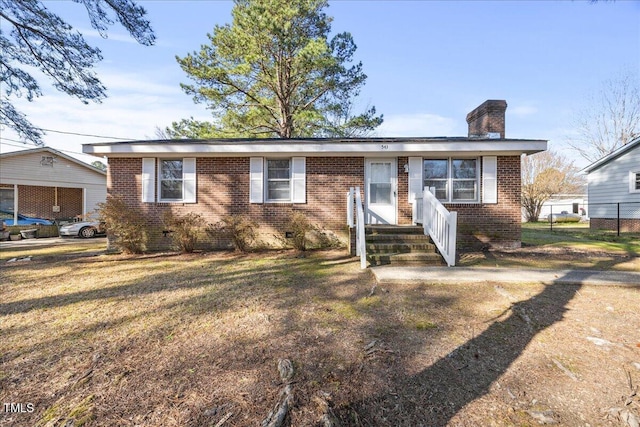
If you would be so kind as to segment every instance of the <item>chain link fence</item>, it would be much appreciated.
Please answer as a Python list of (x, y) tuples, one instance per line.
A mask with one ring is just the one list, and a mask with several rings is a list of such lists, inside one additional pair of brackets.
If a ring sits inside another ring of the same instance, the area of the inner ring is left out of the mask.
[(620, 202), (616, 203), (589, 203), (590, 228), (593, 230), (611, 230), (616, 231), (619, 236), (622, 233), (640, 233), (640, 202)]
[(589, 228), (593, 231), (612, 231), (620, 235), (620, 233), (640, 233), (640, 202), (586, 203), (569, 203), (545, 204), (539, 217), (539, 221), (548, 221), (551, 230), (560, 223), (589, 223)]

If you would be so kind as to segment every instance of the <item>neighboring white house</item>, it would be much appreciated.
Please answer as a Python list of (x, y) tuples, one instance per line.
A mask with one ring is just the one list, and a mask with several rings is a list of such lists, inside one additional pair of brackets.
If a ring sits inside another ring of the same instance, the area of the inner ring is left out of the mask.
[(30, 216), (52, 219), (66, 219), (90, 214), (98, 208), (98, 204), (106, 200), (106, 172), (92, 166), (51, 148), (42, 147), (32, 149), (0, 154), (0, 210)]
[[(548, 215), (552, 213), (556, 214), (565, 211), (572, 213), (582, 215), (586, 220), (588, 217), (588, 200), (585, 187), (585, 192), (578, 194), (559, 194), (553, 196), (542, 205), (539, 217), (540, 222), (546, 220)], [(524, 223), (527, 219), (524, 207), (522, 208), (522, 220)]]
[(587, 173), (588, 187), (589, 215), (591, 219), (591, 229), (617, 229), (619, 224), (620, 231), (629, 231), (640, 232), (640, 137), (636, 139), (618, 149), (610, 154), (588, 166), (583, 170)]

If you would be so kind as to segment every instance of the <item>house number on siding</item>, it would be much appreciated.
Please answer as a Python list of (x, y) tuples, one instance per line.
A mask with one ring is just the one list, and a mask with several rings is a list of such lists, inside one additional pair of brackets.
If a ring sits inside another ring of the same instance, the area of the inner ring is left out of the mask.
[(384, 144), (382, 144), (381, 147), (382, 150), (386, 150), (390, 147), (388, 145)]

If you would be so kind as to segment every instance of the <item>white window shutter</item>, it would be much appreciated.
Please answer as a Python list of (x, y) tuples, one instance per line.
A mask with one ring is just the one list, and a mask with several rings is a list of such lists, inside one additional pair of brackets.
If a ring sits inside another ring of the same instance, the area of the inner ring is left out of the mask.
[(291, 185), (292, 191), (292, 203), (306, 203), (306, 161), (305, 157), (293, 157), (292, 160)]
[(183, 203), (196, 203), (196, 158), (183, 158)]
[(264, 197), (264, 193), (263, 189), (264, 185), (264, 172), (263, 174), (264, 166), (264, 161), (262, 157), (250, 157), (250, 203), (263, 203)]
[(409, 169), (408, 174), (408, 203), (413, 203), (417, 195), (421, 197), (423, 188), (423, 159), (420, 157), (408, 157), (408, 165)]
[(497, 156), (483, 156), (482, 177), (482, 202), (486, 204), (496, 204), (498, 201), (497, 192), (498, 194), (497, 181)]
[(141, 176), (142, 186), (142, 202), (151, 203), (155, 202), (155, 174), (156, 158), (142, 158), (142, 172)]

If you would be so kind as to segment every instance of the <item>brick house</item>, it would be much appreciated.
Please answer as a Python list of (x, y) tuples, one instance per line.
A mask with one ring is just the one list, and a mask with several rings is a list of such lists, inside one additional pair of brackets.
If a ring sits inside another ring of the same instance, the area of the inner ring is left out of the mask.
[(66, 219), (89, 214), (98, 208), (98, 204), (106, 200), (106, 172), (49, 147), (38, 148), (5, 153), (0, 154), (0, 210), (35, 217), (53, 219)]
[(109, 157), (107, 184), (109, 194), (123, 196), (127, 203), (142, 210), (152, 231), (150, 248), (162, 248), (169, 242), (162, 232), (161, 214), (169, 208), (176, 213), (197, 212), (210, 223), (218, 222), (224, 214), (247, 215), (259, 224), (261, 236), (285, 235), (288, 216), (293, 212), (302, 212), (314, 223), (346, 239), (346, 194), (350, 187), (360, 187), (364, 191), (366, 223), (411, 225), (414, 199), (424, 186), (437, 187), (436, 195), (449, 210), (458, 212), (458, 247), (494, 246), (515, 247), (520, 246), (521, 202), (520, 162), (522, 153), (531, 154), (545, 150), (548, 142), (541, 140), (507, 139), (504, 134), (506, 102), (489, 100), (468, 114), (469, 133), (468, 137), (404, 138), (240, 139), (139, 141), (87, 144), (83, 149), (84, 153)]

